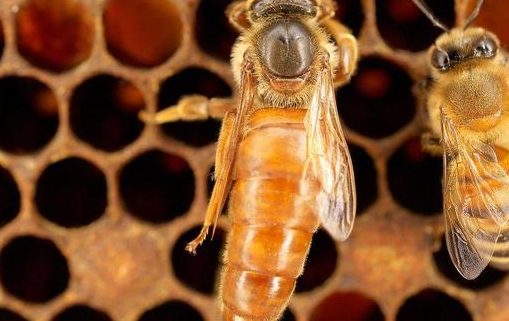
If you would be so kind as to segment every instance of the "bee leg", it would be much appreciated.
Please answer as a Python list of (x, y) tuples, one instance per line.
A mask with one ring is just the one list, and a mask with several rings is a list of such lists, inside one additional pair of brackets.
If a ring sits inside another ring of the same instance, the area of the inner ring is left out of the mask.
[(443, 148), (439, 137), (438, 137), (434, 134), (430, 132), (426, 132), (422, 134), (421, 139), (421, 143), (423, 150), (430, 154), (434, 156), (442, 156), (443, 154)]
[(201, 231), (197, 237), (186, 245), (186, 250), (194, 254), (196, 253), (196, 248), (201, 245), (207, 236), (210, 226), (214, 224), (214, 230), (218, 217), (222, 210), (223, 204), (226, 197), (226, 191), (222, 191), (217, 187), (224, 184), (227, 185), (230, 183), (222, 181), (230, 179), (228, 177), (222, 176), (220, 174), (224, 164), (229, 161), (225, 158), (227, 157), (227, 151), (230, 140), (231, 133), (234, 126), (235, 112), (232, 110), (226, 112), (219, 137), (216, 153), (216, 163), (215, 161), (216, 171), (215, 175), (216, 181), (209, 203)]
[(139, 115), (140, 119), (148, 123), (152, 123), (161, 124), (169, 122), (206, 120), (210, 117), (218, 119), (222, 119), (227, 111), (232, 107), (233, 103), (231, 98), (209, 98), (199, 95), (190, 95), (182, 97), (177, 104), (166, 108), (158, 112), (154, 115), (146, 111), (141, 111)]
[(355, 37), (351, 34), (349, 29), (334, 19), (329, 19), (323, 22), (323, 24), (337, 44), (338, 51), (340, 62), (339, 67), (336, 73), (334, 81), (335, 88), (348, 82), (355, 71), (358, 59), (358, 46)]

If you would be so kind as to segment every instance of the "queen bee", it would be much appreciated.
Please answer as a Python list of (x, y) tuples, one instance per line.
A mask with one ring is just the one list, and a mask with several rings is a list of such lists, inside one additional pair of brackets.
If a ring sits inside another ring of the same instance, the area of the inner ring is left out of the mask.
[(228, 12), (229, 20), (242, 32), (232, 51), (232, 69), (239, 88), (239, 96), (235, 101), (194, 96), (182, 98), (178, 104), (160, 112), (152, 119), (159, 123), (170, 121), (205, 119), (210, 116), (224, 116), (216, 153), (216, 181), (207, 210), (202, 230), (196, 239), (188, 244), (187, 250), (194, 253), (196, 249), (205, 239), (211, 226), (215, 225), (229, 195), (229, 214), (231, 225), (225, 248), (219, 289), (222, 320), (277, 320), (285, 309), (294, 290), (296, 279), (302, 272), (313, 234), (321, 224), (336, 240), (344, 240), (350, 235), (354, 220), (356, 207), (355, 186), (351, 160), (341, 127), (335, 102), (334, 85), (347, 82), (354, 71), (357, 60), (357, 46), (355, 38), (338, 22), (332, 19), (336, 4), (331, 0), (241, 0), (230, 5)]
[(509, 216), (509, 177), (507, 173), (509, 166), (509, 70), (507, 54), (501, 50), (498, 38), (492, 33), (482, 28), (468, 27), (478, 14), (483, 1), (477, 1), (474, 11), (466, 21), (464, 27), (450, 30), (437, 19), (423, 1), (413, 0), (435, 25), (447, 32), (440, 36), (429, 50), (429, 54), (432, 82), (428, 95), (427, 110), (432, 131), (424, 136), (424, 148), (433, 153), (442, 153), (444, 162), (443, 195), (447, 247), (452, 261), (461, 275), (468, 279), (475, 279), (490, 262), (500, 268), (509, 269), (509, 248), (507, 243), (509, 235), (507, 223)]

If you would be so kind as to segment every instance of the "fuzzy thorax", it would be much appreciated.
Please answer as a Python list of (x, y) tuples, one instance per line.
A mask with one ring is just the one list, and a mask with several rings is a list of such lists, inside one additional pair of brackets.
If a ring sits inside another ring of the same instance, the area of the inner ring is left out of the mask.
[(266, 27), (276, 22), (280, 17), (269, 19), (264, 19), (254, 24), (241, 35), (237, 40), (233, 48), (232, 55), (232, 65), (234, 77), (237, 83), (240, 84), (242, 64), (247, 52), (253, 61), (254, 71), (254, 77), (256, 81), (257, 95), (256, 102), (261, 107), (267, 106), (276, 107), (300, 107), (309, 105), (315, 90), (318, 72), (319, 74), (321, 67), (319, 60), (319, 53), (324, 51), (328, 53), (329, 57), (329, 62), (334, 72), (337, 68), (339, 62), (336, 46), (334, 45), (325, 31), (314, 19), (301, 17), (295, 18), (302, 22), (310, 31), (314, 55), (312, 64), (303, 81), (302, 85), (294, 90), (279, 90), (271, 84), (269, 72), (263, 64), (258, 48), (261, 34)]

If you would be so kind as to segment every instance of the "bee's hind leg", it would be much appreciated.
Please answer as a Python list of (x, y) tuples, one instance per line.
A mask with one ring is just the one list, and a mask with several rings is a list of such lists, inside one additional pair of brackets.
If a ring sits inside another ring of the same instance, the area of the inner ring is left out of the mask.
[(154, 114), (146, 111), (140, 111), (139, 118), (148, 123), (152, 123), (161, 124), (169, 122), (184, 121), (192, 121), (207, 120), (209, 117), (217, 119), (222, 119), (226, 113), (234, 104), (232, 98), (209, 98), (199, 95), (189, 95), (180, 99), (176, 105), (170, 106)]

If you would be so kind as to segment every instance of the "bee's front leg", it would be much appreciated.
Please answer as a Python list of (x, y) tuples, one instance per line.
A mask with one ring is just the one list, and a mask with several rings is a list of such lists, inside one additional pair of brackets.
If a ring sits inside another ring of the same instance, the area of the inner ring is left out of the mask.
[(151, 123), (161, 124), (169, 122), (184, 121), (194, 121), (205, 120), (209, 118), (222, 119), (227, 111), (231, 109), (234, 103), (232, 98), (209, 98), (199, 95), (189, 95), (180, 99), (176, 105), (170, 106), (154, 114), (144, 111), (140, 112), (139, 116), (144, 122)]

